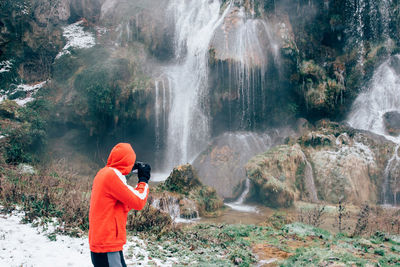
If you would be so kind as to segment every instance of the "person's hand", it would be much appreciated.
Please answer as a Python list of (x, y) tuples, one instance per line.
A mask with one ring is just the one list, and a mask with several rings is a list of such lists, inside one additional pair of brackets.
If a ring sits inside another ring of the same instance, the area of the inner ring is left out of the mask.
[(146, 164), (140, 164), (138, 167), (138, 182), (143, 182), (148, 183), (149, 180), (151, 175), (150, 172), (151, 172), (151, 168), (150, 165), (145, 163)]

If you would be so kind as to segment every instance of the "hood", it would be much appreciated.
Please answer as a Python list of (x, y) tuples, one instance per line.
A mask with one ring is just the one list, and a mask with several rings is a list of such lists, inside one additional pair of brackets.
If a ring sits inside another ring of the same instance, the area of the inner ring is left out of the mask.
[(126, 143), (118, 143), (112, 150), (109, 155), (106, 167), (111, 167), (117, 169), (124, 175), (126, 175), (130, 173), (136, 160), (136, 155), (133, 149), (130, 144)]

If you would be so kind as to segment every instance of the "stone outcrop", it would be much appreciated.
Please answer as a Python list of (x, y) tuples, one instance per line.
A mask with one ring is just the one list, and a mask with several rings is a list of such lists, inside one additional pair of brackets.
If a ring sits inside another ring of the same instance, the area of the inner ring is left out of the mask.
[(236, 199), (243, 190), (243, 187), (246, 176), (244, 166), (250, 158), (266, 150), (273, 145), (283, 143), (283, 139), (289, 134), (282, 130), (281, 133), (277, 132), (273, 132), (261, 134), (257, 133), (246, 132), (226, 133), (214, 139), (213, 144), (210, 145), (209, 148), (199, 155), (193, 163), (193, 166), (198, 170), (199, 178), (203, 183), (216, 189), (219, 196), (225, 199), (230, 200)]
[(160, 184), (152, 194), (153, 198), (152, 205), (170, 214), (172, 217), (188, 219), (196, 218), (199, 216), (211, 217), (219, 213), (219, 209), (223, 206), (223, 203), (216, 193), (215, 189), (211, 187), (203, 185), (200, 181), (195, 170), (190, 164), (176, 166), (163, 184)]
[(264, 153), (252, 158), (246, 166), (247, 175), (251, 179), (253, 186), (251, 192), (253, 199), (259, 200), (266, 205), (276, 207), (288, 207), (294, 200), (319, 201), (325, 201), (331, 203), (336, 203), (341, 199), (350, 203), (359, 204), (366, 202), (378, 203), (382, 201), (381, 196), (385, 181), (384, 171), (392, 155), (395, 144), (381, 137), (327, 121), (320, 121), (316, 128), (310, 129), (300, 137), (289, 140), (288, 144), (275, 147)]

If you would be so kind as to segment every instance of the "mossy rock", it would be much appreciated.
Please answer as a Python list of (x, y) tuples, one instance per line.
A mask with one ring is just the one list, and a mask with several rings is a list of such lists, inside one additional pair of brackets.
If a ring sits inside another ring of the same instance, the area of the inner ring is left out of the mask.
[(253, 191), (254, 193), (262, 204), (275, 208), (284, 207), (286, 208), (292, 206), (294, 201), (295, 196), (294, 192), (290, 189), (285, 184), (274, 178), (270, 176), (270, 179), (266, 183), (260, 184), (256, 184)]
[(172, 172), (163, 185), (164, 189), (172, 192), (176, 192), (181, 194), (188, 195), (190, 191), (197, 187), (201, 185), (201, 183), (198, 177), (196, 172), (190, 164), (182, 165), (174, 168)]
[[(215, 189), (211, 187), (203, 185), (200, 181), (194, 168), (190, 164), (186, 164), (175, 167), (170, 175), (164, 183), (159, 188), (159, 190), (166, 190), (172, 192), (177, 193), (181, 195), (180, 199), (182, 200), (187, 199), (187, 201), (195, 201), (199, 215), (207, 217), (218, 215), (218, 210), (223, 206), (223, 202), (218, 196)], [(185, 212), (185, 205), (183, 205), (180, 210)], [(188, 213), (192, 213), (192, 209), (188, 208)], [(188, 207), (191, 205), (187, 205)]]
[(207, 186), (201, 186), (192, 191), (190, 196), (189, 197), (195, 200), (197, 204), (200, 216), (211, 217), (213, 217), (219, 215), (219, 211), (222, 206), (223, 206), (223, 202), (218, 196), (215, 189), (211, 187)]

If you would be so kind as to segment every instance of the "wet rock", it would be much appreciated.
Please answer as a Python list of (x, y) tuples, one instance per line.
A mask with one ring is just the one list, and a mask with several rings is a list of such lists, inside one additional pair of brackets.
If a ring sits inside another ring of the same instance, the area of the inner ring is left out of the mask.
[(383, 120), (386, 130), (390, 135), (395, 136), (399, 136), (400, 134), (400, 112), (396, 111), (392, 111), (390, 112), (386, 112), (383, 116)]

